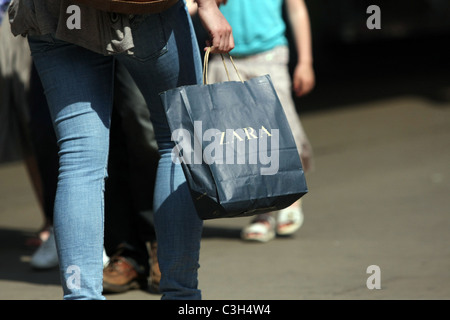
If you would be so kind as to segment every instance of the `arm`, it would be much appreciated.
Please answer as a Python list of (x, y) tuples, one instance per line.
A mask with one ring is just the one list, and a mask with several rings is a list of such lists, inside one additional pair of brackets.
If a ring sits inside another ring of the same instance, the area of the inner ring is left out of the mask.
[(298, 55), (298, 59), (293, 76), (293, 90), (297, 96), (301, 96), (310, 92), (315, 87), (315, 76), (313, 66), (312, 45), (312, 41), (310, 23), (308, 11), (304, 0), (286, 0), (286, 6), (288, 13), (288, 18), (291, 25)]
[(201, 21), (203, 26), (208, 33), (211, 40), (209, 44), (212, 48), (211, 53), (226, 53), (230, 51), (234, 48), (234, 41), (231, 27), (217, 6), (224, 3), (228, 0), (195, 0), (197, 8), (196, 11)]

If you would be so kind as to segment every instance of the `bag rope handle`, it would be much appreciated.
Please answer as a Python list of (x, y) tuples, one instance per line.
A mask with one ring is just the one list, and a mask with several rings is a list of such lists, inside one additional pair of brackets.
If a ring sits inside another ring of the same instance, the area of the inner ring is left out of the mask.
[[(203, 84), (208, 84), (207, 78), (208, 70), (209, 54), (210, 56), (211, 47), (208, 47), (205, 53), (204, 61), (203, 66)], [(231, 55), (227, 54), (239, 78), (241, 82), (244, 82), (235, 64)], [(227, 75), (228, 81), (231, 81), (230, 77), (223, 54), (221, 54), (222, 61)]]

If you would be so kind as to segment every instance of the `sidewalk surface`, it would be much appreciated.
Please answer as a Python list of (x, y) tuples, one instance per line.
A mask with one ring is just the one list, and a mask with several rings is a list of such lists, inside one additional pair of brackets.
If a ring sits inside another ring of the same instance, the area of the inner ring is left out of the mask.
[[(309, 111), (300, 114), (315, 153), (315, 171), (307, 175), (309, 192), (304, 198), (305, 221), (303, 226), (292, 238), (277, 238), (267, 244), (247, 243), (239, 239), (240, 230), (251, 218), (236, 218), (205, 222), (199, 279), (204, 299), (218, 300), (243, 299), (305, 300), (316, 299), (325, 300), (450, 299), (450, 83), (447, 72), (436, 67), (433, 72), (427, 69), (419, 75), (404, 75), (393, 73), (386, 76), (352, 78), (322, 86), (319, 78), (315, 94), (303, 100)], [(0, 165), (0, 300), (42, 299), (61, 299), (62, 295), (57, 270), (37, 272), (31, 269), (28, 262), (35, 249), (29, 242), (44, 222), (23, 163), (19, 161)], [(123, 294), (107, 295), (107, 299), (144, 300), (158, 300), (161, 296), (141, 291), (131, 291)], [(367, 285), (368, 278), (378, 274), (381, 289), (369, 289)], [(367, 272), (369, 266), (379, 266), (379, 273)]]

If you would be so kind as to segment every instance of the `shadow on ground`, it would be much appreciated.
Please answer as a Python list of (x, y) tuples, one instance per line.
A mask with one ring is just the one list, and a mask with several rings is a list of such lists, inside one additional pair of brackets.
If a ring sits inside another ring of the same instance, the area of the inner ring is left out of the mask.
[(46, 270), (35, 270), (30, 267), (29, 260), (37, 247), (31, 243), (35, 242), (36, 233), (29, 231), (5, 229), (3, 227), (0, 231), (0, 259), (2, 262), (0, 265), (0, 279), (5, 279), (9, 281), (13, 281), (26, 282), (35, 284), (56, 285), (60, 284), (59, 274), (57, 268)]

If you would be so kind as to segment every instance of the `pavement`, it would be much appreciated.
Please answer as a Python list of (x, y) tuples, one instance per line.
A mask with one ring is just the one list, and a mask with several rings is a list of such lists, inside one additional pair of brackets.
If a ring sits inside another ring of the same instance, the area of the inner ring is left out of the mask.
[[(307, 175), (309, 193), (303, 198), (305, 218), (302, 228), (292, 237), (275, 239), (265, 244), (244, 242), (239, 238), (240, 230), (251, 218), (236, 218), (206, 221), (202, 243), (199, 276), (199, 284), (205, 300), (450, 300), (450, 82), (448, 70), (438, 63), (414, 69), (396, 69), (390, 64), (382, 72), (383, 59), (378, 66), (366, 62), (364, 70), (329, 74), (327, 79), (318, 77), (315, 92), (302, 100), (300, 112), (303, 124), (314, 149), (315, 169)], [(0, 300), (61, 300), (62, 294), (57, 270), (35, 271), (29, 267), (30, 257), (36, 248), (31, 242), (44, 221), (22, 160), (0, 164)], [(109, 300), (160, 300), (160, 295), (138, 290), (106, 296)]]

